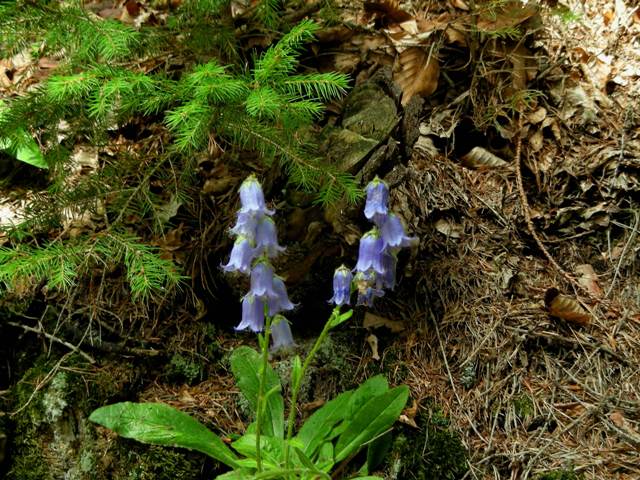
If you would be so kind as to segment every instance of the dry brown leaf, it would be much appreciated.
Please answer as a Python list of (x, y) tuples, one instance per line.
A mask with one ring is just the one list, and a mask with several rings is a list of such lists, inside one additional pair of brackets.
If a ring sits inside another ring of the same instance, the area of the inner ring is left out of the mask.
[(413, 17), (407, 12), (400, 8), (399, 0), (380, 0), (376, 1), (364, 1), (364, 8), (365, 12), (369, 18), (373, 18), (380, 21), (383, 27), (384, 26), (397, 23), (401, 23), (412, 19)]
[(547, 309), (552, 316), (556, 317), (578, 326), (587, 326), (591, 321), (591, 316), (574, 298), (560, 294), (556, 288), (549, 288), (545, 294), (545, 304)]
[(363, 322), (363, 327), (369, 329), (374, 329), (382, 327), (386, 327), (393, 333), (398, 333), (406, 329), (402, 321), (392, 320), (367, 312), (366, 311)]
[(578, 279), (578, 283), (586, 289), (593, 297), (598, 298), (602, 297), (603, 292), (598, 282), (598, 277), (593, 268), (591, 264), (584, 264), (576, 267), (576, 272), (579, 276)]
[(462, 157), (462, 164), (469, 168), (498, 168), (506, 166), (508, 163), (504, 160), (493, 154), (482, 147), (476, 146), (468, 153)]
[(455, 8), (466, 11), (469, 11), (469, 6), (462, 0), (450, 0), (451, 5)]
[(625, 426), (625, 420), (624, 415), (619, 411), (618, 410), (611, 412), (609, 415), (609, 419), (619, 428), (624, 428)]
[(492, 8), (488, 6), (480, 11), (480, 15), (477, 21), (477, 29), (483, 32), (497, 32), (512, 28), (524, 22), (538, 13), (538, 7), (532, 3), (524, 4), (516, 0), (502, 4), (499, 8)]
[(372, 359), (376, 360), (380, 360), (380, 357), (378, 351), (378, 341), (377, 337), (373, 334), (370, 334), (366, 339), (372, 351)]
[(527, 119), (530, 123), (535, 125), (544, 121), (547, 115), (547, 111), (544, 107), (540, 107), (531, 113), (527, 116)]
[(435, 224), (435, 229), (440, 233), (446, 236), (451, 238), (458, 239), (462, 236), (462, 227), (458, 224), (450, 220), (449, 220), (443, 218), (438, 220)]
[(431, 95), (437, 89), (439, 74), (439, 66), (436, 54), (431, 51), (425, 51), (423, 48), (413, 47), (404, 51), (399, 55), (396, 70), (394, 76), (394, 80), (401, 88), (403, 92), (402, 105), (406, 105), (412, 97), (416, 95), (425, 96)]
[(538, 130), (533, 133), (529, 139), (529, 145), (534, 153), (539, 151), (542, 149), (543, 145), (544, 138), (542, 130)]

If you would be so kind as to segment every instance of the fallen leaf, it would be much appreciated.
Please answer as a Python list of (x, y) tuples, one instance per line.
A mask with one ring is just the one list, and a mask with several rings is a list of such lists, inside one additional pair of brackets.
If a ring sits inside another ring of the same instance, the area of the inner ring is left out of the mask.
[(541, 122), (546, 118), (547, 114), (547, 111), (544, 107), (540, 107), (526, 117), (530, 124), (537, 124)]
[(456, 239), (460, 238), (462, 234), (462, 227), (458, 224), (452, 221), (445, 219), (439, 219), (435, 224), (435, 229), (439, 232), (448, 237)]
[(376, 360), (380, 360), (380, 357), (378, 351), (378, 341), (377, 337), (373, 334), (370, 334), (366, 339), (372, 351), (372, 359)]
[(476, 146), (468, 153), (462, 157), (462, 164), (469, 168), (498, 168), (506, 166), (508, 163), (504, 160), (493, 154), (482, 147)]
[(555, 317), (579, 326), (585, 326), (589, 324), (591, 320), (591, 316), (574, 298), (560, 294), (556, 288), (549, 288), (545, 294), (545, 305), (550, 314)]
[(617, 411), (614, 411), (609, 414), (609, 418), (616, 426), (620, 428), (624, 428), (625, 426), (625, 420), (623, 415), (621, 411), (615, 410)]
[(437, 90), (439, 74), (439, 66), (437, 56), (432, 50), (428, 51), (418, 47), (413, 47), (405, 50), (399, 55), (394, 75), (394, 80), (401, 88), (403, 92), (402, 101), (402, 105), (406, 105), (412, 97), (417, 95), (424, 96), (430, 95)]
[(578, 279), (578, 283), (586, 289), (593, 297), (598, 298), (602, 297), (603, 292), (601, 288), (598, 283), (598, 278), (591, 264), (584, 264), (576, 267), (576, 272), (579, 276)]
[(398, 333), (406, 329), (402, 321), (392, 320), (367, 312), (366, 311), (363, 322), (363, 327), (369, 329), (373, 329), (377, 328), (384, 327), (388, 328), (392, 333)]
[(407, 12), (400, 8), (399, 0), (381, 0), (377, 1), (364, 1), (364, 9), (368, 16), (380, 21), (383, 26), (397, 23), (401, 23), (412, 19), (412, 16)]

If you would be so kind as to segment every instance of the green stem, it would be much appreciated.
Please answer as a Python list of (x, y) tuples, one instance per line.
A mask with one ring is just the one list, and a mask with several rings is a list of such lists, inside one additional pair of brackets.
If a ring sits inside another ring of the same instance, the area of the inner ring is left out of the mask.
[(340, 315), (340, 306), (336, 306), (331, 315), (306, 358), (302, 366), (301, 372), (297, 381), (293, 386), (291, 397), (291, 401), (287, 424), (287, 431), (286, 440), (284, 446), (284, 458), (285, 469), (289, 469), (289, 459), (290, 455), (289, 444), (292, 437), (297, 411), (297, 405), (298, 395), (302, 381), (310, 364), (321, 345), (324, 341), (333, 324), (334, 319)]
[(260, 374), (260, 381), (257, 401), (256, 424), (256, 455), (257, 471), (262, 473), (261, 444), (261, 425), (264, 408), (264, 391), (266, 380), (266, 375), (268, 363), (269, 335), (270, 335), (271, 317), (265, 315), (265, 328), (262, 346), (262, 368)]

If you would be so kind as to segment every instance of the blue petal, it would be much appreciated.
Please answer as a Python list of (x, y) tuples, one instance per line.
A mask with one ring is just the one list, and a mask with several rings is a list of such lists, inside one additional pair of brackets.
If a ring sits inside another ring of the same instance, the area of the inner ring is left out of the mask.
[(272, 219), (267, 216), (263, 216), (257, 224), (256, 235), (256, 248), (264, 252), (270, 258), (274, 257), (279, 253), (286, 250), (278, 244), (277, 235), (277, 231), (275, 223)]
[(355, 269), (360, 272), (365, 272), (372, 269), (379, 274), (384, 274), (384, 268), (382, 262), (383, 242), (378, 233), (376, 228), (365, 234), (360, 240), (358, 260)]
[(243, 298), (242, 307), (242, 319), (240, 324), (234, 329), (241, 330), (249, 329), (254, 332), (261, 332), (264, 328), (264, 301), (261, 299), (250, 294), (248, 294)]
[(251, 264), (255, 256), (255, 250), (247, 238), (239, 236), (235, 242), (231, 252), (229, 261), (223, 268), (225, 272), (238, 271), (242, 273), (247, 274), (251, 268)]
[(380, 228), (380, 233), (383, 243), (383, 248), (408, 247), (412, 245), (416, 240), (415, 238), (407, 236), (402, 222), (398, 216), (392, 213), (388, 215), (386, 219), (382, 224)]
[(243, 182), (239, 190), (241, 205), (241, 212), (258, 212), (264, 214), (271, 215), (275, 212), (266, 208), (264, 196), (261, 185), (253, 175), (251, 175)]
[(267, 304), (269, 312), (269, 315), (275, 315), (283, 311), (291, 310), (296, 307), (289, 299), (284, 282), (281, 278), (277, 276), (273, 278), (273, 294), (267, 297)]
[(377, 177), (373, 181), (368, 184), (366, 188), (367, 199), (366, 200), (364, 212), (367, 219), (376, 221), (387, 215), (388, 209), (388, 201), (389, 193), (388, 186)]
[(290, 349), (295, 345), (288, 321), (283, 317), (279, 316), (274, 319), (274, 323), (271, 327), (272, 342), (271, 352), (275, 352), (281, 349)]
[(274, 273), (272, 268), (264, 262), (260, 262), (251, 270), (251, 284), (250, 293), (258, 297), (272, 297), (276, 295), (274, 288)]
[(255, 212), (245, 212), (239, 211), (237, 215), (236, 223), (230, 231), (233, 235), (246, 237), (252, 240), (256, 238), (256, 231), (259, 220), (262, 215)]
[(351, 285), (353, 277), (351, 271), (343, 265), (335, 270), (333, 281), (333, 296), (330, 300), (330, 302), (338, 306), (346, 305), (350, 304)]

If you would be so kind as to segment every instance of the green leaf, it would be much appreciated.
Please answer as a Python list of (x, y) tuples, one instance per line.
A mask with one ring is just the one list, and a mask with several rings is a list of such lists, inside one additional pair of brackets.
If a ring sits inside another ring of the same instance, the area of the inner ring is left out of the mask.
[[(3, 150), (18, 160), (36, 167), (44, 169), (48, 169), (49, 167), (38, 145), (25, 129), (18, 129), (16, 134), (20, 141), (13, 138), (3, 137), (0, 136), (0, 150)], [(4, 102), (0, 100), (0, 118), (1, 120), (8, 108)]]
[[(232, 370), (239, 387), (254, 411), (257, 412), (258, 395), (260, 383), (260, 373), (262, 366), (262, 360), (257, 351), (245, 346), (241, 346), (233, 351), (230, 360)], [(278, 438), (284, 438), (284, 402), (281, 394), (271, 394), (267, 400), (264, 416), (263, 434)], [(264, 389), (265, 394), (275, 388), (280, 388), (280, 380), (271, 367), (267, 363), (266, 378)]]
[[(261, 449), (261, 456), (263, 461), (267, 464), (273, 467), (278, 467), (283, 456), (283, 439), (263, 435), (260, 437)], [(232, 446), (236, 451), (243, 455), (252, 459), (256, 458), (256, 434), (245, 434), (233, 443)]]
[(354, 418), (361, 408), (372, 398), (380, 395), (388, 391), (388, 383), (385, 377), (381, 375), (377, 375), (370, 378), (360, 385), (354, 392), (347, 407), (347, 413), (346, 418), (350, 419)]
[(375, 470), (385, 459), (391, 447), (393, 436), (392, 438), (391, 432), (389, 432), (377, 438), (368, 445), (366, 466), (369, 472)]
[(165, 404), (157, 403), (143, 403), (123, 402), (99, 408), (90, 415), (90, 420), (114, 431), (123, 437), (137, 440), (143, 443), (159, 445), (180, 447), (195, 450), (205, 454), (231, 467), (237, 466), (237, 457), (216, 435), (191, 416)]
[[(330, 328), (332, 329), (351, 318), (352, 314), (353, 314), (353, 310), (348, 310), (347, 312), (340, 314), (337, 313), (331, 317), (330, 322)], [(339, 309), (336, 311), (339, 312)]]
[(299, 355), (297, 355), (292, 359), (291, 370), (291, 374), (292, 386), (296, 387), (300, 385), (302, 373), (302, 363)]
[(408, 386), (399, 386), (383, 394), (370, 399), (359, 411), (339, 438), (335, 450), (335, 461), (339, 462), (356, 453), (365, 444), (384, 432), (391, 427), (401, 413), (408, 399), (409, 391)]
[(307, 456), (312, 457), (317, 449), (327, 438), (336, 424), (345, 418), (347, 411), (347, 406), (353, 394), (351, 390), (337, 396), (311, 415), (305, 422), (295, 438), (304, 445), (303, 451)]

